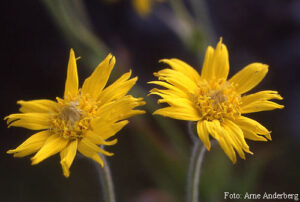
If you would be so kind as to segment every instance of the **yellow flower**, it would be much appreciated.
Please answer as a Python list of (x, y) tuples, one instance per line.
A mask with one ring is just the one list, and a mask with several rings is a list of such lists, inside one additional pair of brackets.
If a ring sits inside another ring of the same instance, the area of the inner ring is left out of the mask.
[(154, 3), (155, 3), (155, 1), (157, 2), (161, 2), (165, 0), (132, 0), (132, 2), (133, 6), (136, 11), (140, 16), (144, 17), (150, 14), (151, 11)]
[(173, 69), (164, 69), (154, 74), (160, 81), (153, 81), (148, 83), (159, 85), (167, 89), (152, 89), (149, 94), (155, 94), (161, 96), (157, 103), (166, 103), (170, 106), (156, 110), (153, 114), (156, 114), (176, 119), (191, 121), (197, 121), (197, 132), (199, 137), (209, 151), (211, 146), (209, 136), (210, 135), (218, 141), (221, 147), (234, 164), (236, 161), (236, 151), (241, 158), (245, 159), (245, 152), (252, 154), (244, 138), (256, 141), (264, 141), (271, 140), (270, 131), (255, 120), (243, 116), (243, 114), (284, 108), (284, 106), (268, 100), (276, 99), (282, 101), (282, 97), (275, 91), (268, 90), (246, 95), (242, 95), (256, 86), (264, 78), (268, 71), (268, 65), (257, 63), (252, 63), (244, 68), (228, 80), (229, 66), (228, 51), (221, 38), (215, 49), (209, 46), (206, 52), (201, 74), (200, 76), (197, 71), (189, 65), (178, 59), (164, 59), (160, 61), (169, 65)]
[[(160, 2), (160, 3), (165, 1), (167, 0), (131, 0), (132, 5), (134, 9), (141, 17), (145, 17), (149, 15), (153, 7), (156, 2)], [(115, 3), (119, 1), (120, 0), (106, 0), (107, 3)]]
[(17, 103), (21, 105), (20, 110), (21, 113), (13, 114), (5, 117), (9, 126), (21, 127), (39, 131), (30, 137), (18, 147), (14, 149), (6, 152), (10, 154), (14, 154), (14, 157), (23, 157), (37, 152), (31, 159), (33, 165), (37, 164), (49, 157), (60, 152), (62, 170), (65, 177), (69, 177), (70, 174), (69, 169), (75, 157), (77, 150), (83, 155), (92, 159), (103, 166), (103, 162), (97, 152), (110, 156), (114, 154), (101, 149), (98, 145), (113, 145), (117, 143), (117, 139), (111, 138), (128, 123), (127, 118), (137, 114), (143, 114), (144, 110), (134, 110), (134, 108), (145, 104), (142, 98), (135, 98), (126, 94), (133, 86), (137, 82), (137, 77), (130, 79), (131, 71), (123, 75), (116, 81), (106, 88), (104, 88), (108, 80), (115, 63), (115, 57), (110, 54), (100, 63), (90, 77), (84, 81), (82, 88), (78, 89), (78, 78), (76, 61), (74, 52), (71, 48), (68, 66), (66, 83), (65, 84), (64, 99), (59, 98), (55, 101), (44, 99), (28, 101), (18, 101)]

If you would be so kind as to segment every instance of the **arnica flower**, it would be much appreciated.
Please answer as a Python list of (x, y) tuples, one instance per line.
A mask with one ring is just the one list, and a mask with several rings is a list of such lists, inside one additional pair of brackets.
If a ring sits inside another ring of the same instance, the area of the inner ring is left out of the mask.
[(157, 2), (162, 2), (166, 0), (132, 0), (132, 4), (137, 13), (142, 17), (148, 16), (150, 13), (152, 9), (154, 3)]
[(155, 114), (177, 119), (197, 122), (197, 132), (199, 137), (209, 151), (211, 147), (209, 135), (216, 139), (223, 150), (234, 164), (236, 161), (236, 151), (242, 159), (245, 159), (245, 152), (252, 154), (244, 138), (256, 141), (264, 141), (271, 140), (270, 131), (255, 120), (242, 116), (245, 114), (256, 112), (283, 108), (285, 106), (269, 101), (273, 99), (282, 100), (282, 98), (277, 91), (268, 90), (246, 95), (245, 94), (257, 85), (266, 75), (268, 71), (268, 65), (257, 63), (253, 63), (245, 67), (228, 80), (229, 65), (228, 51), (221, 38), (215, 49), (209, 46), (206, 53), (200, 76), (194, 68), (182, 61), (177, 59), (164, 59), (160, 61), (169, 65), (172, 69), (165, 69), (153, 74), (161, 81), (153, 81), (148, 83), (160, 85), (166, 89), (152, 89), (149, 94), (155, 94), (161, 97), (157, 103), (167, 103), (169, 106), (156, 110)]
[[(138, 15), (142, 17), (146, 17), (150, 14), (153, 7), (156, 2), (163, 2), (167, 0), (131, 0), (132, 5), (134, 9), (137, 13)], [(106, 2), (111, 3), (115, 3), (119, 1), (120, 0), (106, 0)]]
[(16, 103), (21, 104), (20, 113), (14, 114), (5, 117), (9, 126), (21, 127), (33, 130), (39, 131), (30, 137), (18, 147), (14, 149), (6, 152), (10, 154), (14, 154), (14, 157), (23, 157), (37, 152), (31, 159), (33, 165), (37, 164), (51, 156), (60, 153), (61, 163), (64, 176), (69, 177), (70, 173), (69, 169), (76, 155), (77, 150), (83, 155), (94, 160), (103, 167), (103, 161), (98, 154), (99, 153), (109, 156), (114, 155), (98, 146), (107, 145), (114, 145), (118, 141), (112, 137), (125, 126), (128, 122), (127, 118), (137, 114), (143, 114), (144, 110), (134, 110), (134, 108), (145, 104), (142, 98), (135, 98), (130, 95), (126, 95), (136, 82), (138, 77), (130, 79), (131, 71), (123, 75), (108, 87), (104, 88), (108, 80), (115, 63), (115, 57), (110, 54), (100, 63), (90, 77), (84, 81), (82, 88), (78, 88), (78, 78), (76, 61), (74, 52), (71, 48), (67, 73), (67, 77), (65, 85), (64, 98), (56, 98), (56, 101), (44, 99), (28, 101), (21, 100)]

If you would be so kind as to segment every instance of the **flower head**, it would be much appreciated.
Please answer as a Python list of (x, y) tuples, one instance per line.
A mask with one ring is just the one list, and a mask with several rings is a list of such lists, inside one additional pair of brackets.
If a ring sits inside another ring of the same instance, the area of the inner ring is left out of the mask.
[(207, 50), (202, 69), (201, 76), (194, 68), (182, 61), (177, 59), (164, 59), (160, 61), (169, 65), (172, 69), (165, 69), (153, 74), (161, 81), (155, 81), (149, 82), (163, 87), (166, 89), (152, 89), (149, 94), (155, 94), (161, 96), (157, 103), (166, 103), (170, 106), (159, 109), (153, 113), (172, 118), (197, 122), (197, 134), (209, 151), (211, 146), (209, 136), (210, 135), (219, 142), (221, 147), (234, 164), (236, 161), (236, 151), (241, 158), (245, 159), (245, 152), (252, 154), (244, 138), (256, 141), (264, 141), (271, 140), (270, 131), (255, 120), (243, 116), (243, 114), (284, 108), (283, 106), (271, 101), (272, 99), (283, 100), (277, 91), (266, 90), (247, 95), (243, 95), (256, 86), (264, 78), (268, 71), (268, 66), (260, 63), (253, 63), (245, 67), (240, 71), (228, 80), (229, 66), (228, 51), (221, 38), (215, 49), (209, 46)]
[(33, 165), (38, 163), (55, 154), (60, 153), (61, 160), (60, 162), (63, 170), (63, 174), (68, 178), (70, 174), (69, 169), (75, 157), (78, 150), (81, 154), (94, 160), (103, 166), (103, 162), (98, 152), (110, 156), (114, 154), (104, 150), (99, 145), (113, 145), (117, 143), (117, 139), (112, 137), (128, 123), (126, 119), (134, 115), (144, 113), (144, 110), (134, 110), (134, 108), (145, 104), (142, 98), (135, 98), (127, 94), (136, 82), (138, 77), (130, 79), (131, 71), (123, 75), (116, 81), (106, 88), (105, 87), (115, 63), (115, 57), (110, 54), (97, 67), (90, 77), (84, 81), (82, 88), (79, 88), (76, 60), (74, 52), (71, 48), (67, 73), (67, 77), (65, 85), (64, 98), (59, 98), (55, 101), (44, 99), (28, 101), (18, 101), (17, 103), (21, 105), (20, 110), (21, 113), (13, 114), (5, 117), (9, 126), (21, 127), (39, 131), (30, 137), (18, 147), (14, 149), (6, 152), (10, 154), (14, 154), (14, 157), (23, 157), (31, 154), (36, 153), (31, 159)]
[[(156, 2), (157, 3), (161, 3), (167, 1), (165, 0), (131, 0), (131, 5), (132, 3), (133, 8), (140, 17), (146, 17), (151, 13), (152, 9)], [(106, 0), (107, 3), (115, 3), (119, 1), (120, 0)]]
[(154, 3), (157, 2), (162, 2), (165, 0), (132, 0), (132, 4), (137, 13), (141, 16), (144, 17), (149, 15), (152, 9)]

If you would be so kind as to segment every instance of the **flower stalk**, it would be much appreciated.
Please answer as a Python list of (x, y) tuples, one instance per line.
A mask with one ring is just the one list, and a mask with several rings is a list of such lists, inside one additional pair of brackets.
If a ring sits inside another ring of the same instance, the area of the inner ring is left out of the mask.
[(96, 166), (99, 178), (99, 180), (101, 184), (103, 196), (105, 202), (116, 202), (115, 196), (114, 187), (111, 174), (110, 168), (105, 156), (99, 153), (99, 155), (103, 161), (105, 166), (103, 167), (100, 166), (100, 165), (95, 162), (95, 166)]
[[(206, 149), (199, 139), (195, 138), (192, 138), (192, 139), (194, 143), (191, 155), (187, 179), (186, 202), (198, 202), (199, 194), (199, 185), (201, 170), (201, 168), (205, 153)], [(195, 136), (193, 135), (195, 134), (190, 134), (191, 137)], [(189, 133), (193, 132), (189, 129)]]

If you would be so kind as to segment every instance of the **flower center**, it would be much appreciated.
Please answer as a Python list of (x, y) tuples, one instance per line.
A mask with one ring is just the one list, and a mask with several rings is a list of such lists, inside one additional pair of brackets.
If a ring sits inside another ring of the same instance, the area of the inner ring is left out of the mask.
[(79, 94), (77, 97), (69, 99), (64, 99), (57, 98), (58, 103), (60, 106), (59, 112), (55, 115), (51, 121), (51, 125), (50, 130), (53, 134), (58, 134), (62, 137), (68, 139), (79, 139), (83, 137), (85, 133), (90, 127), (90, 122), (95, 116), (98, 106), (96, 102), (90, 97)]
[(61, 119), (68, 122), (72, 125), (73, 125), (77, 122), (80, 121), (81, 115), (81, 110), (77, 108), (78, 104), (76, 103), (70, 103), (70, 105), (64, 106), (63, 106), (61, 111), (59, 115)]
[(234, 118), (241, 114), (240, 109), (241, 100), (241, 96), (235, 91), (233, 86), (229, 82), (221, 80), (213, 81), (208, 83), (206, 80), (202, 80), (202, 81), (198, 83), (199, 89), (198, 95), (195, 98), (196, 106), (204, 120), (222, 120), (225, 118)]

